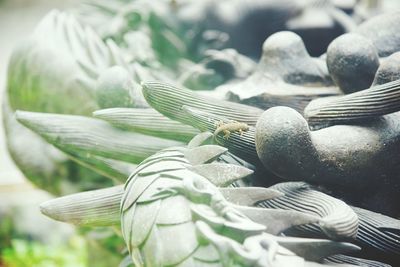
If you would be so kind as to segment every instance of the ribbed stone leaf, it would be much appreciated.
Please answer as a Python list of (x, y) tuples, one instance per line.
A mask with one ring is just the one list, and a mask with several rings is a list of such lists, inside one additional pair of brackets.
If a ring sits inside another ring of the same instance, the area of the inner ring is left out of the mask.
[(219, 100), (199, 95), (189, 90), (163, 83), (157, 82), (146, 82), (142, 84), (143, 89), (143, 93), (146, 99), (152, 107), (161, 113), (170, 118), (190, 125), (190, 118), (182, 110), (183, 106), (195, 107), (216, 115), (223, 116), (229, 119), (244, 122), (250, 125), (255, 125), (259, 116), (264, 112), (260, 109), (249, 106), (231, 102)]
[(91, 191), (74, 194), (50, 200), (41, 204), (40, 209), (42, 213), (51, 218), (60, 221), (78, 225), (98, 226), (103, 225), (114, 225), (119, 223), (119, 205), (123, 192), (123, 186), (116, 186), (110, 188)]
[(383, 255), (383, 257), (388, 258), (395, 262), (400, 260), (400, 220), (364, 209), (353, 207), (353, 209), (359, 217), (360, 223), (358, 232), (356, 238), (358, 244), (363, 247), (370, 250), (372, 248), (377, 254), (379, 253)]
[(305, 116), (309, 123), (316, 126), (321, 125), (321, 126), (325, 125), (340, 124), (369, 119), (372, 118), (395, 112), (400, 111), (400, 80), (396, 80), (396, 81), (374, 86), (368, 89), (343, 96), (336, 97), (319, 100), (310, 103), (304, 111)]
[[(228, 148), (230, 152), (252, 163), (256, 163), (259, 162), (255, 146), (255, 129), (253, 126), (249, 126), (249, 129), (241, 134), (235, 131), (231, 131), (229, 137), (225, 138), (221, 135), (214, 136), (214, 140), (215, 140), (221, 145)], [(234, 121), (222, 116), (209, 113), (199, 109), (186, 106), (184, 106), (182, 111), (187, 113), (188, 118), (190, 118), (190, 123), (193, 127), (197, 128), (201, 131), (208, 131), (214, 134), (218, 127), (219, 124), (224, 125), (234, 122)], [(242, 120), (237, 122), (243, 122)]]
[(136, 163), (153, 154), (163, 148), (180, 145), (180, 142), (143, 135), (143, 134), (127, 132), (114, 128), (106, 122), (96, 119), (81, 116), (50, 114), (18, 111), (16, 114), (17, 120), (46, 139), (50, 143), (66, 152), (71, 152), (88, 153), (104, 157)]
[(94, 117), (105, 120), (115, 126), (123, 129), (163, 138), (186, 142), (192, 140), (190, 139), (200, 132), (194, 128), (172, 120), (159, 113), (153, 109), (125, 108), (114, 108), (110, 109), (106, 109), (97, 111), (93, 113)]
[(72, 153), (67, 154), (74, 160), (80, 164), (89, 168), (105, 176), (117, 181), (121, 182), (125, 182), (129, 176), (135, 169), (137, 165), (126, 162), (108, 158), (93, 155), (89, 153), (76, 153), (70, 152)]
[[(184, 148), (169, 148), (152, 156), (136, 168), (125, 186), (87, 192), (56, 199), (52, 203), (62, 203), (62, 205), (43, 205), (45, 211), (57, 218), (71, 214), (75, 216), (71, 222), (83, 222), (100, 225), (118, 217), (120, 202), (122, 232), (133, 262), (139, 266), (189, 266), (193, 263), (197, 266), (251, 266), (258, 262), (260, 266), (305, 266), (315, 267), (321, 265), (308, 262), (283, 247), (287, 246), (307, 258), (319, 261), (323, 256), (356, 249), (351, 245), (322, 240), (276, 237), (262, 233), (266, 230), (275, 233), (294, 225), (318, 222), (317, 217), (294, 211), (272, 210), (234, 205), (225, 200), (219, 189), (204, 177), (190, 170), (190, 164), (182, 156)], [(252, 191), (258, 192), (258, 196), (254, 196), (253, 201), (262, 196), (262, 192), (277, 194), (269, 189), (242, 188), (237, 190), (248, 194)], [(164, 161), (176, 166), (161, 163)], [(84, 221), (89, 218), (98, 220)], [(313, 255), (312, 249), (318, 250)], [(77, 215), (81, 220), (75, 220)], [(153, 166), (157, 171), (152, 170)]]
[(282, 197), (268, 200), (261, 202), (259, 206), (270, 208), (285, 209), (303, 212), (321, 218), (319, 226), (317, 225), (309, 226), (302, 228), (306, 231), (317, 232), (324, 231), (324, 236), (334, 239), (352, 239), (356, 237), (359, 224), (359, 220), (357, 215), (352, 209), (352, 208), (342, 201), (315, 190), (307, 184), (302, 182), (289, 182), (287, 183), (281, 183), (273, 186), (270, 188), (285, 194)]
[(384, 263), (376, 261), (360, 258), (353, 257), (345, 255), (336, 255), (329, 257), (323, 261), (324, 263), (331, 264), (351, 264), (351, 266), (359, 266), (378, 267), (392, 267), (391, 265)]

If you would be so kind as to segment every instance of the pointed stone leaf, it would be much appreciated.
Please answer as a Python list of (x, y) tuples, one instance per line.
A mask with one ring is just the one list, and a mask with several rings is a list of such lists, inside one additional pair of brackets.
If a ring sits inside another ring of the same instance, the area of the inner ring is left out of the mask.
[(229, 185), (238, 180), (250, 175), (253, 171), (244, 167), (236, 165), (221, 163), (212, 163), (208, 164), (203, 164), (194, 166), (188, 168), (191, 170), (205, 177), (215, 185), (220, 187), (224, 187)]
[(218, 262), (219, 260), (219, 255), (217, 250), (211, 245), (206, 245), (208, 246), (200, 246), (198, 247), (193, 255), (193, 258), (199, 261), (206, 262)]
[(144, 177), (136, 177), (134, 181), (130, 181), (125, 189), (125, 192), (122, 198), (121, 206), (121, 210), (124, 211), (130, 208), (138, 199), (149, 186), (161, 176), (158, 174), (153, 174), (155, 175), (151, 175)]
[(339, 254), (340, 255), (335, 255), (328, 258), (324, 259), (323, 264), (324, 262), (324, 266), (327, 266), (326, 264), (333, 264), (328, 266), (331, 266), (338, 266), (339, 263), (340, 265), (339, 266), (348, 266), (352, 267), (356, 266), (387, 267), (392, 267), (394, 266), (381, 262), (360, 258), (345, 255)]
[(180, 159), (174, 160), (176, 159), (166, 158), (165, 159), (157, 161), (152, 162), (151, 166), (147, 168), (144, 169), (138, 173), (138, 176), (143, 177), (145, 176), (158, 174), (164, 172), (179, 170), (183, 170), (187, 164)]
[(279, 197), (284, 194), (279, 191), (267, 188), (255, 187), (241, 187), (233, 188), (227, 187), (229, 188), (220, 188), (221, 192), (227, 200), (234, 204), (238, 205), (247, 206), (252, 206), (261, 201), (274, 198)]
[(116, 186), (109, 188), (90, 191), (69, 195), (44, 202), (40, 206), (41, 212), (52, 219), (77, 225), (94, 226), (114, 225), (119, 224), (120, 220), (119, 206), (123, 192), (123, 186)]
[(137, 165), (131, 163), (94, 155), (90, 153), (69, 153), (68, 155), (75, 161), (82, 165), (91, 169), (98, 173), (110, 178), (118, 182), (125, 182), (131, 173), (136, 169)]
[(304, 111), (305, 117), (310, 124), (311, 125), (319, 125), (323, 126), (335, 124), (342, 124), (347, 122), (364, 120), (399, 111), (400, 109), (400, 80), (394, 81), (379, 85), (376, 85), (364, 90), (342, 96), (329, 98), (328, 100), (320, 99), (311, 102)]
[(186, 159), (193, 165), (197, 165), (210, 162), (214, 160), (219, 156), (227, 152), (227, 149), (220, 146), (212, 145), (206, 145), (198, 147), (197, 147), (185, 150), (184, 154)]
[(204, 222), (216, 231), (221, 235), (238, 241), (242, 241), (249, 236), (259, 234), (265, 231), (265, 226), (261, 224), (252, 222), (242, 215), (236, 213), (232, 211), (228, 212), (225, 216), (235, 218), (231, 220), (226, 220), (219, 214), (212, 210), (209, 206), (205, 205), (192, 205), (191, 207), (193, 215), (196, 221), (200, 221)]
[(232, 102), (207, 97), (197, 94), (190, 90), (159, 82), (143, 82), (142, 87), (143, 95), (151, 106), (158, 111), (168, 117), (186, 124), (190, 125), (190, 119), (185, 112), (182, 112), (182, 108), (185, 104), (190, 107), (199, 107), (208, 112), (225, 117), (229, 119), (244, 122), (250, 125), (255, 125), (263, 110), (249, 106)]
[(345, 253), (355, 252), (360, 250), (359, 247), (350, 243), (339, 242), (321, 239), (298, 238), (292, 237), (275, 237), (275, 240), (282, 246), (288, 249), (293, 252), (297, 255), (302, 257), (306, 260), (312, 261), (319, 262), (325, 258), (333, 255)]
[(241, 212), (252, 220), (256, 222), (264, 225), (267, 227), (266, 232), (276, 235), (280, 234), (281, 232), (294, 226), (310, 224), (319, 222), (321, 220), (316, 216), (314, 216), (300, 212), (295, 211), (272, 209), (265, 209), (261, 208), (238, 206), (234, 206)]
[[(131, 234), (131, 247), (138, 247), (142, 245), (150, 234), (154, 231), (153, 227), (155, 224), (156, 219), (159, 212), (160, 205), (162, 200), (152, 202), (143, 204), (137, 204), (135, 208), (135, 212), (133, 216), (133, 222), (131, 228), (132, 229)], [(125, 216), (125, 211), (122, 215)]]
[(399, 229), (400, 224), (400, 220), (378, 213), (356, 207), (352, 207), (357, 214), (359, 218), (359, 228), (357, 233), (356, 238), (360, 245), (382, 252), (388, 255), (388, 257), (398, 257), (400, 249), (400, 233)]
[[(143, 256), (145, 260), (145, 265), (138, 265), (141, 266), (164, 266), (163, 261), (163, 253), (164, 255), (163, 249), (164, 249), (163, 245), (160, 241), (160, 236), (159, 231), (157, 226), (155, 225), (150, 232), (148, 237), (143, 245), (143, 248), (141, 249), (141, 253), (137, 253), (140, 255), (144, 255)], [(131, 258), (136, 258), (133, 254)], [(140, 231), (140, 228), (136, 230)]]
[(187, 147), (190, 149), (193, 148), (198, 147), (202, 145), (205, 145), (205, 141), (206, 142), (213, 138), (213, 134), (209, 132), (205, 132), (198, 134), (189, 142)]
[(161, 203), (160, 211), (155, 222), (159, 225), (165, 225), (180, 224), (188, 222), (192, 220), (191, 212), (188, 201), (182, 196), (178, 195), (164, 199)]
[[(154, 181), (151, 185), (152, 188), (155, 188), (155, 190), (144, 190), (143, 192), (136, 201), (136, 203), (141, 203), (154, 201), (158, 199), (164, 199), (169, 197), (173, 197), (177, 195), (177, 193), (174, 187), (178, 187), (182, 185), (182, 181), (180, 180), (165, 177), (165, 173), (161, 174), (160, 174), (158, 179)], [(147, 178), (143, 178), (144, 182)]]
[(162, 245), (162, 250), (163, 266), (169, 266), (177, 264), (182, 261), (193, 253), (198, 246), (198, 242), (194, 223), (192, 221), (185, 223), (181, 224), (161, 226), (160, 224), (158, 227), (159, 235), (160, 239), (158, 240)]
[(107, 109), (99, 110), (93, 113), (94, 117), (104, 120), (119, 128), (127, 130), (163, 138), (186, 142), (190, 140), (200, 131), (192, 127), (170, 119), (151, 108), (111, 108)]
[(269, 208), (291, 210), (302, 212), (320, 217), (321, 219), (319, 226), (300, 227), (295, 230), (300, 231), (307, 232), (311, 230), (317, 233), (322, 237), (327, 237), (336, 241), (354, 239), (357, 235), (359, 224), (359, 218), (352, 208), (342, 201), (338, 199), (318, 191), (306, 183), (302, 182), (286, 182), (282, 183), (276, 184), (270, 188), (283, 193), (285, 195), (279, 198), (267, 200), (259, 203), (259, 206)]
[(136, 163), (166, 147), (182, 145), (180, 142), (153, 137), (140, 134), (127, 132), (114, 128), (106, 122), (96, 119), (80, 116), (17, 111), (16, 116), (17, 120), (27, 127), (40, 135), (50, 143), (66, 152), (92, 153), (94, 155)]
[(208, 131), (214, 134), (214, 140), (220, 145), (228, 148), (230, 152), (250, 162), (259, 162), (255, 146), (255, 127), (248, 125), (248, 130), (241, 133), (234, 131), (230, 131), (229, 137), (224, 137), (224, 135), (220, 134), (215, 135), (216, 132), (220, 124), (225, 125), (234, 124), (238, 122), (243, 123), (243, 121), (234, 121), (221, 116), (206, 112), (197, 108), (185, 106), (182, 109), (187, 115), (190, 119), (190, 123), (193, 127), (197, 128), (201, 131)]
[(125, 216), (121, 216), (121, 225), (122, 235), (127, 245), (128, 251), (131, 253), (134, 249), (134, 247), (132, 247), (132, 241), (131, 243), (132, 235), (132, 228), (133, 220), (135, 219), (134, 216), (135, 212), (136, 204), (133, 204), (130, 209), (128, 209), (123, 215)]

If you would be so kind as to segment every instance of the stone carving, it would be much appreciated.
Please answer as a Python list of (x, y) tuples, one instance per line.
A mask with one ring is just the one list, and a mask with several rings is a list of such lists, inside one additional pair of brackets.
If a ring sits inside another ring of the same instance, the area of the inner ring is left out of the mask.
[(122, 237), (116, 230), (114, 237), (128, 249), (120, 266), (338, 266), (397, 266), (399, 259), (399, 187), (399, 89), (397, 12), (378, 16), (356, 25), (363, 19), (355, 1), (344, 6), (340, 1), (156, 1), (102, 1), (94, 0), (72, 12), (53, 11), (46, 15), (31, 36), (15, 50), (10, 60), (7, 95), (3, 109), (10, 151), (23, 172), (37, 185), (56, 194), (90, 190), (53, 199), (41, 205), (42, 212), (53, 219), (87, 227), (121, 226)]
[(394, 113), (362, 125), (340, 125), (329, 127), (315, 131), (310, 131), (306, 120), (295, 110), (285, 107), (274, 107), (264, 112), (257, 123), (255, 136), (257, 153), (265, 166), (278, 175), (290, 179), (295, 179), (344, 188), (348, 188), (360, 192), (376, 191), (389, 185), (397, 187), (398, 181), (394, 178), (388, 180), (388, 177), (396, 177), (399, 165), (393, 155), (397, 149), (397, 143), (399, 131), (398, 126), (398, 113)]
[(379, 66), (379, 58), (376, 48), (370, 40), (360, 35), (353, 33), (348, 33), (336, 38), (329, 46), (327, 50), (327, 67), (332, 78), (344, 93), (352, 93), (369, 87), (372, 83), (375, 73)]
[(397, 30), (396, 31), (399, 19), (399, 11), (395, 11), (379, 15), (372, 18), (359, 25), (355, 32), (358, 33), (371, 40), (378, 51), (378, 55), (381, 57), (386, 57), (400, 50), (399, 44), (399, 40), (400, 36)]
[[(318, 218), (293, 211), (251, 208), (228, 202), (216, 186), (230, 183), (251, 173), (251, 171), (243, 167), (225, 164), (220, 164), (220, 169), (228, 169), (218, 174), (208, 170), (216, 162), (204, 165), (227, 151), (221, 147), (207, 145), (193, 148), (168, 148), (144, 160), (131, 175), (123, 187), (119, 186), (112, 188), (76, 194), (49, 201), (41, 205), (42, 212), (55, 219), (82, 225), (110, 225), (118, 223), (120, 217), (123, 236), (135, 266), (157, 265), (162, 266), (196, 266), (201, 265), (233, 266), (321, 266), (304, 260), (317, 261), (336, 252), (357, 250), (356, 246), (326, 240), (278, 237), (268, 233), (276, 234), (292, 226), (317, 222)], [(222, 192), (239, 202), (243, 202), (243, 196), (233, 193), (239, 189), (232, 188)], [(280, 194), (272, 192), (269, 197), (266, 190), (257, 200), (253, 198), (252, 204)], [(320, 248), (313, 253), (315, 247)]]
[(215, 90), (224, 92), (229, 100), (258, 107), (264, 109), (279, 105), (289, 106), (300, 111), (313, 99), (318, 97), (341, 94), (336, 88), (335, 88), (329, 75), (324, 61), (318, 58), (314, 58), (310, 57), (301, 38), (293, 32), (279, 32), (272, 35), (264, 42), (262, 56), (256, 70), (249, 77), (242, 81), (236, 83), (223, 85)]
[(374, 85), (384, 84), (389, 82), (394, 81), (399, 79), (399, 64), (400, 53), (398, 52), (392, 54), (384, 59), (382, 61), (376, 73), (373, 84)]

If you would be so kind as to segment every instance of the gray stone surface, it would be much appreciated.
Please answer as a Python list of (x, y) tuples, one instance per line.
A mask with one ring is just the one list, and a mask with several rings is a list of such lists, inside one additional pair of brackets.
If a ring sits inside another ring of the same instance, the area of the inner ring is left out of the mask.
[(400, 21), (400, 11), (391, 12), (387, 12), (377, 16), (362, 23), (355, 32), (362, 35), (373, 42), (374, 45), (377, 49), (380, 57), (385, 57), (391, 55), (391, 54), (400, 50), (400, 33), (399, 29)]
[(379, 66), (379, 59), (377, 51), (372, 42), (363, 36), (357, 34), (349, 33), (336, 38), (329, 46), (327, 50), (327, 65), (332, 78), (344, 93), (352, 93), (369, 87), (373, 81), (375, 73)]
[(370, 209), (380, 212), (395, 213), (393, 205), (398, 202), (398, 192), (400, 185), (398, 178), (400, 174), (400, 160), (397, 156), (400, 143), (400, 112), (393, 113), (362, 124), (354, 125), (338, 125), (311, 132), (306, 121), (296, 110), (285, 107), (274, 107), (264, 112), (256, 126), (256, 147), (258, 155), (266, 168), (286, 180), (296, 180), (309, 182), (351, 192), (351, 198), (361, 199), (360, 205), (367, 205)]
[(282, 31), (272, 35), (263, 43), (263, 54), (260, 63), (260, 67), (265, 72), (272, 76), (279, 76), (287, 83), (300, 85), (309, 84), (313, 84), (330, 85), (330, 79), (326, 71), (326, 66), (316, 58), (312, 58), (308, 53), (302, 38), (298, 35), (292, 32), (286, 31)]
[(293, 32), (283, 31), (274, 34), (267, 38), (262, 47), (262, 56), (255, 71), (250, 76), (243, 80), (235, 83), (220, 86), (215, 90), (226, 92), (226, 98), (233, 101), (258, 107), (264, 109), (274, 106), (282, 105), (291, 107), (301, 112), (310, 100), (323, 96), (340, 94), (340, 90), (333, 86), (333, 82), (329, 76), (325, 61), (319, 58), (314, 58), (309, 55), (301, 37)]
[(373, 85), (377, 85), (387, 83), (396, 80), (400, 79), (400, 52), (396, 52), (386, 58), (382, 60), (381, 64), (378, 69), (375, 76), (373, 83)]

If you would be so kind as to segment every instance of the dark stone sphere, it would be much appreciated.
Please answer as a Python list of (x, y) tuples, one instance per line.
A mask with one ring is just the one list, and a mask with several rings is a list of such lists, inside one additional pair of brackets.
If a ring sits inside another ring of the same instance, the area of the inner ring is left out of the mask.
[(379, 66), (379, 59), (377, 51), (371, 41), (358, 34), (349, 33), (336, 38), (329, 46), (327, 52), (327, 63), (328, 69), (334, 81), (340, 88), (346, 94), (369, 88), (374, 79), (375, 73)]

